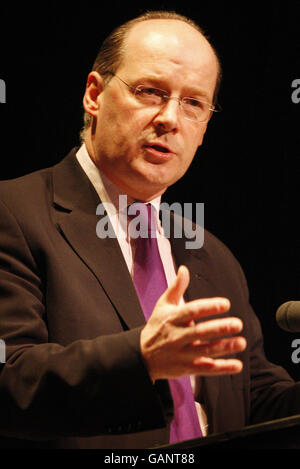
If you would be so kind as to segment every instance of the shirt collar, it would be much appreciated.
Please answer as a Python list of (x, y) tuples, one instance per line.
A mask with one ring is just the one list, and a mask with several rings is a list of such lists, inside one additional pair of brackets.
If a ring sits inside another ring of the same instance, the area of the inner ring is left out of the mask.
[[(110, 204), (110, 215), (119, 214), (120, 209), (125, 208), (119, 206), (120, 196), (127, 196), (127, 206), (136, 201), (131, 197), (122, 191), (98, 169), (88, 152), (85, 144), (83, 144), (77, 152), (76, 155), (78, 161), (93, 185), (99, 197), (104, 205)], [(149, 201), (156, 209), (156, 225), (159, 232), (163, 232), (159, 218), (159, 215), (161, 196), (159, 196)]]

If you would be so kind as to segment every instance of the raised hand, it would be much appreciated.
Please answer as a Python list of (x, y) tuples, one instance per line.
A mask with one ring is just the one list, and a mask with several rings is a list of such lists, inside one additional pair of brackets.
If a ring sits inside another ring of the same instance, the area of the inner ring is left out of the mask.
[(198, 319), (225, 313), (230, 309), (230, 303), (228, 299), (219, 297), (195, 300), (181, 305), (180, 300), (189, 284), (189, 271), (185, 266), (181, 266), (178, 270), (176, 279), (173, 283), (158, 300), (151, 316), (141, 334), (141, 351), (145, 361), (152, 380), (174, 378), (186, 375), (214, 375), (239, 373), (243, 366), (241, 360), (228, 358), (217, 358), (243, 351), (246, 347), (246, 339), (240, 336), (230, 337), (224, 337), (234, 334), (238, 334), (243, 328), (242, 321), (236, 317), (214, 318), (203, 322), (195, 323)]

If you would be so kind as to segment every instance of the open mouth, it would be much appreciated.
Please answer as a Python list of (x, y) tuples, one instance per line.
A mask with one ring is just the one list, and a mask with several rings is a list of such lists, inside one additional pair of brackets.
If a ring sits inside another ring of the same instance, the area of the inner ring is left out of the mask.
[(155, 144), (156, 145), (146, 145), (146, 148), (151, 149), (153, 149), (158, 152), (168, 154), (166, 153), (170, 153), (170, 150), (167, 148), (163, 146)]
[(152, 145), (151, 148), (153, 148), (158, 151), (164, 153), (169, 153), (169, 150), (165, 147), (157, 145)]

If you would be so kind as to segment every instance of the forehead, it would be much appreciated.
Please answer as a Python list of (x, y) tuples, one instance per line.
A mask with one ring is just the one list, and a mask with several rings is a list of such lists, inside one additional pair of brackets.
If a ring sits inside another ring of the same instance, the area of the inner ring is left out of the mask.
[(194, 28), (183, 21), (175, 20), (148, 20), (137, 24), (131, 29), (126, 39), (123, 60), (120, 69), (121, 70), (133, 75), (137, 75), (150, 73), (154, 75), (186, 80), (196, 85), (204, 82), (208, 85), (215, 86), (218, 68), (216, 56), (212, 48), (204, 36)]

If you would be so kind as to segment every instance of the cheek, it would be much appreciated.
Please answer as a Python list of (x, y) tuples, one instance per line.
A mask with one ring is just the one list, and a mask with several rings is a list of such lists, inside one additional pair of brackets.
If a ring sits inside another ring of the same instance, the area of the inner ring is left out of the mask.
[(207, 123), (206, 123), (201, 124), (201, 126), (199, 134), (197, 143), (197, 147), (201, 146), (203, 142), (204, 137), (207, 127)]
[(185, 143), (184, 150), (184, 157), (182, 161), (181, 162), (181, 169), (184, 175), (187, 170), (192, 162), (196, 153), (198, 149), (202, 144), (206, 128), (206, 125), (205, 128), (202, 128), (197, 132), (192, 135), (191, 133), (184, 138)]
[(119, 164), (124, 165), (125, 162), (129, 163), (137, 157), (141, 133), (142, 133), (139, 123), (131, 112), (126, 113), (122, 112), (111, 112), (111, 109), (107, 112), (103, 113), (99, 115), (97, 134), (97, 138), (98, 154), (102, 155), (101, 158), (104, 158), (112, 164)]
[(128, 109), (121, 109), (117, 111), (110, 109), (106, 110), (108, 111), (102, 110), (104, 111), (100, 118), (100, 126), (103, 130), (109, 134), (112, 141), (119, 142), (132, 142), (132, 144), (141, 130), (140, 127), (140, 123), (135, 113)]
[(195, 154), (198, 148), (202, 145), (204, 137), (207, 127), (207, 123), (199, 123), (199, 124), (186, 121), (191, 125), (184, 129), (183, 140), (187, 153)]
[(196, 135), (190, 135), (185, 138), (185, 150), (186, 158), (187, 162), (191, 162), (195, 154), (200, 146), (202, 145), (204, 137), (205, 132), (206, 131), (201, 129), (201, 131), (197, 132)]

